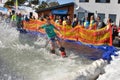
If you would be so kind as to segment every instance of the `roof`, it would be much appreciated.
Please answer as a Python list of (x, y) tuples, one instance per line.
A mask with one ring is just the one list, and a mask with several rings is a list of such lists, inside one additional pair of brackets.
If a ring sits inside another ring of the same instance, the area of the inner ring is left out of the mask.
[(59, 8), (68, 6), (73, 5), (74, 5), (74, 2), (69, 3), (65, 4), (64, 4), (52, 7), (41, 9), (35, 12), (39, 12), (49, 10), (53, 10)]

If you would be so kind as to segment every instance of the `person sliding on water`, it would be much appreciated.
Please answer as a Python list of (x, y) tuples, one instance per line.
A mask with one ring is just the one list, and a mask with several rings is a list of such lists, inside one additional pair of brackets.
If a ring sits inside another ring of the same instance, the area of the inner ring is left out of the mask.
[(59, 39), (54, 30), (56, 30), (60, 32), (59, 29), (58, 29), (53, 25), (51, 24), (50, 19), (51, 18), (47, 18), (46, 23), (46, 24), (39, 27), (38, 30), (42, 28), (43, 29), (44, 29), (47, 35), (51, 45), (51, 49), (50, 52), (54, 54), (55, 54), (55, 47), (54, 43), (56, 42), (59, 47), (59, 50), (62, 57), (66, 57), (66, 55), (65, 48), (61, 46)]

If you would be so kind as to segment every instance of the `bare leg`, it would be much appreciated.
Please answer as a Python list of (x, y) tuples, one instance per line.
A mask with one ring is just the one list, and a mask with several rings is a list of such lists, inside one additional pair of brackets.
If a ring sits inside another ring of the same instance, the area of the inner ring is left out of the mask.
[(60, 54), (62, 57), (66, 57), (66, 54), (64, 46), (63, 48), (59, 40), (56, 41), (56, 42), (59, 47)]
[(55, 47), (54, 42), (50, 41), (51, 47), (51, 53), (55, 54)]
[(56, 41), (56, 42), (60, 49), (61, 46), (62, 48), (62, 46), (59, 40)]

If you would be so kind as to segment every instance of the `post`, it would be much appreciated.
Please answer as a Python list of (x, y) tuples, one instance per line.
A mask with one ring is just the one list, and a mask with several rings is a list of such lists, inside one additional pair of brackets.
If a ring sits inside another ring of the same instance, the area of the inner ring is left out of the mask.
[(18, 0), (16, 0), (15, 2), (16, 14), (18, 11)]
[(109, 30), (110, 34), (110, 45), (111, 47), (113, 43), (112, 42), (112, 26), (110, 24), (110, 32)]

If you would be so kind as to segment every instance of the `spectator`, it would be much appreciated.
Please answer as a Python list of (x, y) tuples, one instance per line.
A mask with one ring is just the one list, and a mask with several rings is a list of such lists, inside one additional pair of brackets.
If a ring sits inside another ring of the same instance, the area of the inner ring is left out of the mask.
[(120, 26), (118, 29), (118, 36), (116, 37), (118, 41), (118, 47), (120, 47)]
[(113, 24), (112, 28), (113, 32), (112, 35), (113, 41), (117, 35), (118, 37), (118, 30), (116, 25), (114, 24)]
[(110, 29), (111, 25), (112, 27), (112, 22), (111, 18), (108, 18), (107, 23), (107, 30)]
[(22, 28), (22, 16), (20, 12), (17, 16), (17, 26), (18, 28)]
[(95, 25), (94, 27), (95, 21), (93, 14), (90, 18), (90, 22), (89, 29), (95, 29)]
[(67, 16), (67, 17), (66, 21), (67, 25), (71, 25), (71, 21), (70, 16)]
[(64, 16), (63, 19), (62, 25), (65, 26), (67, 25), (67, 20)]
[(85, 17), (84, 26), (85, 29), (88, 29), (89, 27), (90, 21), (89, 23), (88, 17)]
[(100, 29), (106, 26), (106, 25), (102, 20), (101, 22), (101, 17), (99, 15), (96, 20), (96, 29)]
[(85, 18), (86, 17), (82, 17), (81, 21), (80, 19), (80, 23), (83, 27), (84, 26)]
[(76, 18), (75, 17), (72, 23), (72, 26), (73, 28), (78, 25), (78, 19)]
[(59, 16), (56, 16), (55, 21), (55, 23), (59, 24)]
[(25, 21), (27, 21), (28, 23), (29, 19), (27, 15), (25, 17)]
[(62, 20), (60, 16), (59, 15), (59, 20), (58, 21), (61, 26), (62, 24)]
[(11, 19), (12, 23), (14, 21), (16, 21), (17, 15), (16, 17), (15, 11), (12, 11), (12, 15)]

